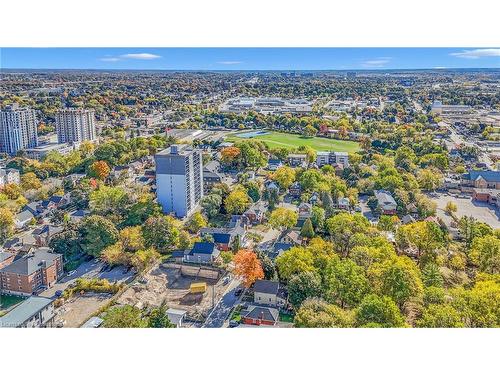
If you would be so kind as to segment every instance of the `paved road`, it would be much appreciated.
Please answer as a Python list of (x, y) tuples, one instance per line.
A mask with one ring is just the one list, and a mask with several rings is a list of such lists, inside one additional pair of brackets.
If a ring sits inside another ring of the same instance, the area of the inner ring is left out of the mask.
[(240, 285), (240, 280), (236, 279), (232, 279), (225, 293), (218, 303), (216, 304), (215, 308), (211, 311), (202, 327), (205, 328), (219, 328), (223, 327), (225, 322), (228, 318), (231, 310), (237, 303), (239, 301), (239, 297), (235, 295), (235, 289)]

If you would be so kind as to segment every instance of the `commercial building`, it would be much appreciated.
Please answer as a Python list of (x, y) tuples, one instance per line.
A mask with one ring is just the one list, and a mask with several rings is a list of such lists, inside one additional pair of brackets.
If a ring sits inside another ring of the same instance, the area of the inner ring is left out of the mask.
[(25, 256), (14, 260), (9, 264), (0, 270), (0, 291), (5, 294), (24, 295), (28, 296), (44, 287), (50, 287), (63, 275), (63, 260), (61, 254), (52, 253), (49, 248), (41, 248), (30, 252)]
[(467, 105), (443, 105), (441, 101), (434, 101), (432, 105), (431, 112), (436, 114), (453, 116), (470, 114), (472, 112), (472, 108)]
[(96, 131), (94, 110), (84, 109), (65, 109), (56, 113), (56, 129), (59, 143), (80, 142), (87, 140), (92, 141), (96, 139)]
[(54, 308), (54, 300), (44, 297), (32, 296), (25, 300), (1, 318), (0, 316), (0, 328), (34, 328), (51, 327), (55, 317)]
[(37, 146), (38, 142), (37, 127), (37, 121), (35, 111), (29, 108), (20, 108), (17, 104), (6, 107), (4, 110), (0, 111), (0, 151), (12, 155), (16, 154), (18, 151)]
[(202, 156), (201, 151), (185, 145), (173, 145), (168, 148), (160, 152), (155, 155), (156, 169), (157, 198), (163, 209), (163, 212), (168, 214), (172, 213), (181, 218), (188, 216), (192, 213), (203, 197), (203, 175)]
[(80, 144), (79, 142), (75, 143), (54, 143), (52, 142), (50, 143), (41, 144), (36, 147), (28, 148), (24, 150), (26, 157), (32, 159), (41, 160), (50, 152), (54, 151), (62, 155), (67, 155), (78, 148)]

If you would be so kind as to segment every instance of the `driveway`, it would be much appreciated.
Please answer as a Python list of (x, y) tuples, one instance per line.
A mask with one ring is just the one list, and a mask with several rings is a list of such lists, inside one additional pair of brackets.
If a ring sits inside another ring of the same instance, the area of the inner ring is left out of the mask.
[(239, 297), (235, 295), (235, 290), (240, 284), (240, 280), (236, 279), (232, 279), (226, 290), (226, 292), (206, 318), (205, 323), (201, 326), (204, 328), (219, 328), (223, 327), (226, 320), (227, 320), (232, 309), (239, 301)]

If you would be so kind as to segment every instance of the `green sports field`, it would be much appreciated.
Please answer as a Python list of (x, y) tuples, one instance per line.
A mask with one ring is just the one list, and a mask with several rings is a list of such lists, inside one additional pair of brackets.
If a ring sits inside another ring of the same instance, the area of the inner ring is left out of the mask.
[(251, 137), (238, 137), (238, 134), (244, 134), (249, 132), (238, 132), (226, 137), (226, 141), (235, 142), (247, 139), (255, 139), (263, 141), (271, 148), (283, 148), (294, 149), (300, 146), (309, 146), (317, 151), (332, 151), (355, 152), (359, 150), (359, 145), (357, 142), (315, 137), (304, 137), (296, 134), (292, 134), (271, 131), (266, 134), (258, 135)]

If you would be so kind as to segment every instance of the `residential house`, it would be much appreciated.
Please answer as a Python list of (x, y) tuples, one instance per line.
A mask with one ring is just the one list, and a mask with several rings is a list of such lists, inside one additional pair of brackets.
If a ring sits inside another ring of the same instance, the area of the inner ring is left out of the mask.
[(276, 309), (271, 307), (250, 305), (241, 311), (242, 322), (245, 324), (256, 325), (265, 325), (274, 326), (278, 322), (279, 316), (279, 311)]
[(288, 155), (287, 159), (287, 163), (292, 167), (303, 167), (307, 165), (307, 155), (305, 154), (297, 153), (293, 153)]
[(90, 214), (90, 211), (81, 209), (79, 210), (73, 211), (69, 216), (71, 222), (76, 223), (80, 222), (83, 218), (89, 214)]
[(289, 195), (295, 198), (299, 198), (302, 192), (300, 183), (297, 181), (296, 180), (289, 188)]
[(294, 246), (292, 243), (275, 242), (271, 248), (264, 249), (264, 250), (266, 254), (270, 259), (274, 261), (277, 257)]
[(287, 294), (285, 288), (282, 287), (279, 282), (275, 281), (265, 280), (257, 280), (254, 284), (253, 288), (254, 294), (254, 303), (257, 304), (267, 305), (275, 307), (282, 307), (286, 305), (287, 299)]
[(210, 242), (198, 242), (193, 245), (192, 249), (188, 250), (184, 253), (184, 262), (193, 263), (208, 264), (212, 264), (219, 255), (220, 253), (215, 244)]
[(0, 328), (36, 328), (51, 327), (53, 324), (55, 316), (54, 307), (54, 300), (49, 298), (35, 296), (31, 296), (15, 307), (5, 315), (0, 318)]
[(245, 242), (246, 230), (246, 217), (238, 217), (238, 219), (233, 218), (230, 222), (227, 227), (214, 228), (210, 227), (202, 228), (200, 231), (200, 235), (203, 236), (208, 234), (212, 236), (215, 244), (216, 244), (219, 250), (224, 251), (230, 250), (234, 245), (234, 241), (238, 241), (238, 246), (243, 246)]
[(298, 207), (298, 211), (299, 219), (306, 219), (311, 217), (312, 215), (312, 204), (303, 202), (301, 203), (300, 203)]
[(309, 199), (309, 203), (313, 205), (317, 204), (319, 202), (320, 198), (319, 193), (315, 192), (314, 191), (311, 195), (311, 197)]
[(208, 170), (204, 168), (203, 171), (203, 187), (204, 193), (205, 195), (209, 193), (213, 187), (213, 186), (222, 182), (222, 178), (221, 177), (217, 172)]
[(243, 214), (248, 220), (249, 223), (253, 225), (260, 224), (264, 221), (266, 212), (267, 212), (267, 203), (264, 201), (259, 201), (255, 203), (246, 211)]
[(63, 231), (63, 226), (44, 225), (40, 227), (33, 230), (32, 234), (35, 240), (35, 244), (40, 247), (44, 246), (48, 246), (51, 239), (54, 235)]
[(270, 191), (271, 190), (275, 190), (279, 192), (279, 188), (278, 184), (275, 181), (269, 180), (264, 183), (265, 187), (265, 189)]
[(281, 161), (278, 159), (269, 159), (268, 162), (267, 169), (271, 171), (275, 171), (283, 165)]
[(35, 251), (30, 250), (28, 254), (14, 261), (0, 270), (0, 288), (2, 292), (6, 294), (25, 295), (30, 295), (44, 287), (50, 287), (63, 275), (63, 262), (62, 255), (54, 253), (48, 248), (41, 248)]
[(342, 210), (346, 210), (349, 211), (350, 207), (350, 203), (349, 198), (345, 197), (341, 197), (343, 198), (338, 198), (337, 205), (338, 208)]
[(302, 245), (303, 241), (302, 237), (300, 236), (300, 232), (297, 230), (286, 230), (282, 235), (279, 241), (280, 242), (286, 244), (290, 244), (293, 246), (298, 246)]
[(54, 206), (54, 208), (63, 208), (68, 206), (71, 202), (71, 197), (69, 193), (62, 195), (54, 195), (49, 198), (49, 200)]
[(382, 190), (377, 190), (379, 191), (375, 191), (375, 196), (378, 202), (378, 207), (384, 215), (392, 215), (396, 214), (397, 206), (397, 204), (390, 192)]
[(35, 217), (31, 211), (27, 209), (26, 209), (16, 214), (16, 215), (14, 219), (14, 224), (17, 229), (21, 229), (28, 225)]

